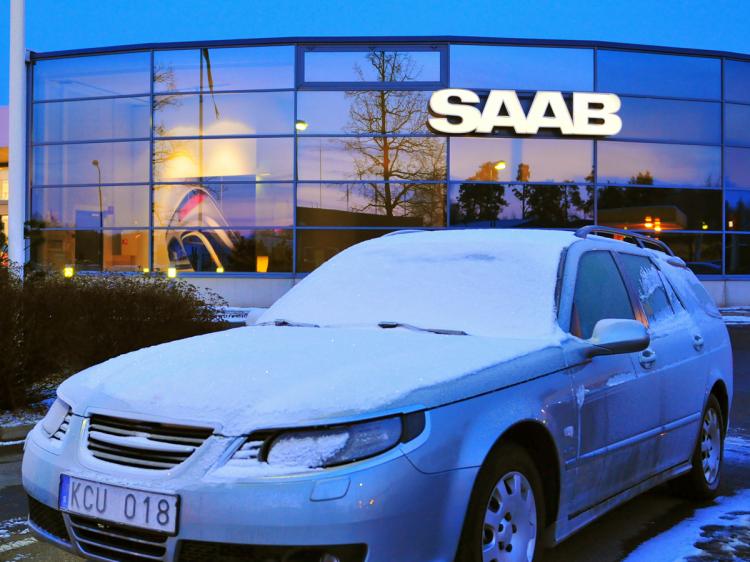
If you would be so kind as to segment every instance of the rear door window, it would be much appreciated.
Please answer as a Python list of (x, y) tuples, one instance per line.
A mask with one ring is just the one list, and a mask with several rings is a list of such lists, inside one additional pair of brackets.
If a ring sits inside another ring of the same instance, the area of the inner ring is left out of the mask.
[(674, 316), (674, 311), (658, 269), (650, 259), (646, 257), (623, 253), (618, 255), (626, 276), (628, 277), (636, 291), (650, 324), (657, 324)]
[(604, 319), (635, 319), (634, 314), (625, 285), (612, 255), (607, 251), (592, 251), (582, 255), (579, 261), (574, 296), (571, 323), (571, 333), (584, 339), (590, 338), (597, 321)]

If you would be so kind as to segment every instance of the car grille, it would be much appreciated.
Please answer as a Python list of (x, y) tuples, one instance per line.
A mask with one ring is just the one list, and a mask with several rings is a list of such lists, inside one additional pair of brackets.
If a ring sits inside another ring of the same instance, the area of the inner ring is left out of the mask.
[(167, 550), (167, 535), (160, 533), (146, 531), (76, 516), (70, 516), (73, 537), (77, 543), (80, 550), (85, 554), (119, 562), (128, 562), (161, 561), (165, 559)]
[(61, 512), (45, 505), (28, 495), (29, 511), (29, 519), (34, 525), (49, 534), (69, 544), (69, 539), (66, 527)]
[(178, 562), (319, 562), (326, 559), (325, 554), (334, 556), (342, 562), (362, 562), (365, 558), (367, 551), (366, 546), (361, 544), (355, 545), (316, 546), (309, 547), (297, 546), (264, 546), (195, 541), (182, 541), (180, 547), (179, 554), (177, 558)]
[(66, 435), (69, 428), (72, 416), (72, 411), (70, 408), (64, 418), (63, 422), (53, 435), (51, 435), (50, 439), (58, 441), (61, 441), (64, 436)]
[(171, 469), (183, 462), (194, 453), (214, 431), (210, 428), (191, 427), (124, 419), (92, 414), (88, 430), (87, 445), (88, 449), (95, 458), (111, 463), (138, 468), (161, 470)]

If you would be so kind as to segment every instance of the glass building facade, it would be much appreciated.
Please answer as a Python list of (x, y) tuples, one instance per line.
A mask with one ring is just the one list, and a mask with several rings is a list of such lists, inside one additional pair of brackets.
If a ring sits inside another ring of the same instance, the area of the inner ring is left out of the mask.
[[(208, 276), (295, 277), (309, 272), (347, 246), (398, 229), (487, 228), (574, 228), (595, 223), (646, 232), (663, 239), (702, 276), (750, 276), (750, 62), (737, 55), (660, 50), (613, 45), (539, 44), (413, 39), (374, 44), (321, 40), (155, 46), (89, 52), (34, 54), (30, 79), (29, 220), (31, 261), (56, 270), (71, 264), (79, 271), (160, 272), (172, 267), (182, 274)], [(562, 91), (568, 100), (573, 92), (608, 92), (620, 95), (623, 127), (618, 135), (602, 139), (561, 137), (544, 128), (536, 136), (518, 136), (499, 128), (492, 135), (443, 137), (427, 129), (429, 95), (445, 87), (467, 88), (485, 96), (490, 89), (515, 89), (527, 110), (536, 90)]]

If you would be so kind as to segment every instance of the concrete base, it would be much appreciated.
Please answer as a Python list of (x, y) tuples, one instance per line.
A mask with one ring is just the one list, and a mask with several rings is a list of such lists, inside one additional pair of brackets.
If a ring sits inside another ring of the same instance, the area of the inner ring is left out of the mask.
[(291, 288), (298, 280), (293, 279), (227, 277), (214, 276), (203, 278), (186, 278), (187, 281), (202, 289), (208, 289), (220, 295), (228, 302), (229, 306), (242, 307), (256, 307), (267, 308)]
[(702, 282), (711, 296), (712, 296), (718, 307), (746, 306), (750, 305), (750, 280), (703, 280)]

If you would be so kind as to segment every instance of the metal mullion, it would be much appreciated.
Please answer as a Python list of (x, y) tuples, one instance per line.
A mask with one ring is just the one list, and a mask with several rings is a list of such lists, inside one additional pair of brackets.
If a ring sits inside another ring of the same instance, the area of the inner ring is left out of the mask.
[[(292, 184), (293, 190), (293, 202), (292, 241), (292, 274), (296, 276), (297, 270), (297, 231), (298, 221), (297, 216), (298, 198), (298, 144), (299, 132), (296, 127), (298, 116), (298, 93), (295, 89), (294, 96), (294, 118), (293, 157), (293, 170), (292, 174), (293, 180)], [(295, 85), (298, 85), (299, 60), (301, 57), (299, 47), (296, 47), (294, 52), (295, 60)]]
[[(275, 184), (279, 185), (284, 184), (291, 184), (294, 180), (290, 179), (282, 180), (270, 180), (266, 181), (252, 180), (220, 180), (204, 179), (218, 176), (207, 176), (204, 178), (191, 178), (193, 179), (202, 181), (190, 181), (190, 179), (186, 179), (183, 181), (155, 181), (152, 183), (156, 186), (177, 186), (199, 184), (203, 185), (207, 184), (242, 185), (261, 183), (265, 185), (271, 184), (271, 185)], [(137, 185), (143, 185), (143, 183)]]
[[(598, 196), (599, 192), (598, 177), (598, 140), (594, 139), (592, 142), (592, 158), (593, 206), (593, 217), (592, 215), (593, 224), (598, 225)], [(598, 93), (598, 47), (593, 47), (593, 91)]]
[[(296, 90), (293, 87), (289, 88), (275, 88), (238, 89), (214, 90), (214, 95), (229, 94), (242, 94), (265, 93), (283, 93), (288, 92), (292, 93)], [(172, 92), (164, 90), (166, 91), (154, 91), (154, 97), (193, 96), (200, 95), (200, 91), (196, 90), (176, 91)]]
[(271, 139), (276, 138), (293, 138), (293, 132), (289, 132), (287, 133), (255, 134), (253, 135), (207, 135), (202, 136), (198, 135), (180, 136), (166, 136), (154, 137), (157, 141), (180, 140), (222, 140), (261, 139), (267, 138)]
[[(29, 188), (36, 189), (53, 189), (76, 188), (84, 188), (99, 187), (98, 183), (94, 184), (90, 183), (80, 183), (78, 184), (41, 184), (39, 185), (31, 184)], [(107, 183), (101, 183), (102, 187), (137, 187), (146, 186), (148, 182), (146, 181), (142, 181), (140, 182), (129, 182), (119, 183), (115, 182)]]
[(49, 141), (43, 142), (36, 142), (31, 145), (33, 147), (74, 145), (97, 144), (128, 143), (129, 142), (142, 142), (149, 141), (151, 137), (129, 137), (127, 138), (98, 139), (84, 140)]
[(721, 57), (720, 62), (721, 92), (721, 121), (720, 125), (721, 135), (721, 149), (720, 166), (721, 182), (722, 204), (721, 214), (722, 218), (722, 226), (721, 224), (722, 236), (721, 252), (722, 260), (722, 275), (727, 275), (726, 250), (726, 245), (728, 237), (727, 232), (726, 212), (725, 163), (725, 131), (726, 103), (724, 99), (725, 95), (725, 67), (726, 59)]
[(149, 196), (149, 203), (148, 216), (149, 220), (148, 233), (148, 264), (149, 272), (154, 272), (154, 246), (155, 242), (154, 231), (154, 150), (155, 144), (154, 137), (155, 115), (154, 117), (155, 109), (154, 85), (155, 79), (155, 53), (152, 49), (150, 52), (150, 92), (149, 101), (150, 105), (149, 112), (150, 119), (149, 128), (149, 178), (148, 182)]
[(60, 98), (46, 99), (32, 100), (33, 104), (37, 104), (60, 103), (69, 102), (92, 101), (105, 100), (135, 98), (147, 98), (151, 95), (148, 93), (139, 93), (135, 94), (116, 94), (97, 96), (83, 96), (68, 98)]

